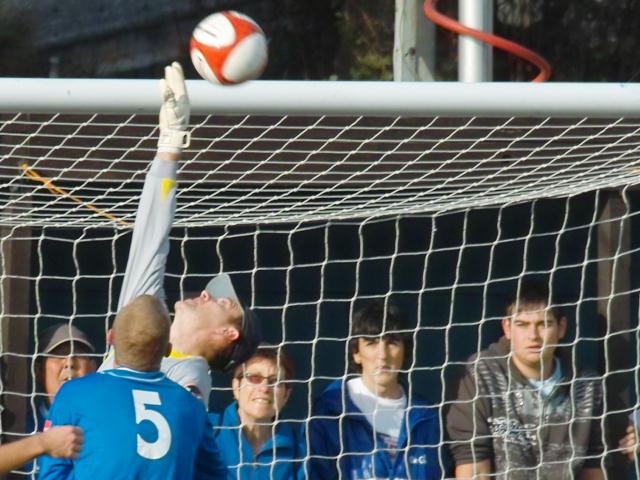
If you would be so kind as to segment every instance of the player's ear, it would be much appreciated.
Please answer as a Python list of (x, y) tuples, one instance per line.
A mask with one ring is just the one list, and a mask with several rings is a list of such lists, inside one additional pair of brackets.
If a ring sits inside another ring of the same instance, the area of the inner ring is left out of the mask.
[(106, 335), (106, 341), (107, 345), (113, 345), (114, 337), (113, 328), (111, 328), (107, 330)]
[(354, 343), (352, 344), (352, 348), (351, 353), (353, 362), (357, 365), (361, 365), (362, 364), (362, 360), (361, 355), (359, 349), (359, 339), (355, 339)]
[(164, 353), (164, 357), (169, 357), (171, 353), (172, 349), (172, 345), (171, 342), (168, 342), (165, 354)]
[(240, 334), (237, 328), (232, 326), (229, 326), (222, 329), (222, 333), (227, 340), (227, 341), (232, 342), (236, 341), (239, 338)]
[(504, 317), (501, 322), (501, 324), (504, 336), (509, 340), (511, 340), (511, 317)]

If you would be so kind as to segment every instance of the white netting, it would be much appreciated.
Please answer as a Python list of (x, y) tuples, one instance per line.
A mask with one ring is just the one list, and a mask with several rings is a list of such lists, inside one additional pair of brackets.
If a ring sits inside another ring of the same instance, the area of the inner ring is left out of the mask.
[[(414, 212), (434, 212), (577, 194), (603, 187), (614, 187), (636, 183), (638, 158), (638, 122), (632, 119), (421, 118), (248, 116), (242, 117), (201, 116), (193, 118), (192, 145), (186, 150), (180, 172), (182, 185), (176, 225), (225, 225), (374, 217)], [(103, 217), (88, 214), (86, 208), (64, 197), (52, 196), (40, 183), (26, 180), (22, 167), (31, 169), (82, 200), (125, 221), (133, 219), (142, 173), (155, 151), (156, 116), (5, 115), (0, 131), (0, 143), (3, 211), (1, 221), (7, 225), (106, 225)]]
[[(263, 319), (266, 339), (289, 348), (298, 369), (293, 395), (283, 416), (304, 424), (313, 400), (331, 380), (344, 378), (348, 362), (349, 318), (364, 301), (390, 298), (412, 319), (415, 346), (408, 383), (409, 393), (426, 395), (444, 412), (451, 402), (447, 387), (468, 358), (500, 335), (499, 323), (507, 295), (525, 273), (545, 277), (559, 294), (560, 302), (574, 324), (567, 340), (575, 363), (599, 371), (605, 387), (603, 426), (609, 449), (615, 449), (619, 427), (609, 427), (609, 418), (625, 418), (629, 404), (637, 403), (637, 281), (629, 268), (639, 249), (633, 232), (639, 205), (633, 186), (638, 183), (640, 122), (635, 118), (407, 117), (359, 116), (192, 116), (192, 142), (180, 163), (178, 205), (167, 272), (168, 304), (202, 287), (214, 272), (232, 273), (241, 293)], [(36, 344), (33, 333), (56, 321), (69, 321), (87, 330), (99, 348), (104, 348), (104, 331), (115, 310), (142, 181), (156, 149), (156, 115), (2, 114), (0, 126), (0, 222), (2, 241), (3, 318), (3, 360), (24, 361), (24, 390), (4, 378), (4, 398), (25, 399), (35, 406)], [(227, 378), (217, 378), (212, 407), (218, 410), (230, 399)], [(16, 304), (7, 286), (28, 288), (29, 300)], [(8, 342), (8, 326), (21, 324), (25, 333), (17, 343)], [(28, 252), (27, 264), (18, 267), (7, 246)], [(3, 419), (2, 433), (20, 433)]]

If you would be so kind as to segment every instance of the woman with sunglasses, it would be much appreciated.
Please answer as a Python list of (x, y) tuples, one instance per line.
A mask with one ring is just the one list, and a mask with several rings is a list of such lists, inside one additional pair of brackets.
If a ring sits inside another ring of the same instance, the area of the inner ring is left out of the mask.
[(279, 419), (279, 413), (289, 399), (292, 387), (290, 382), (294, 374), (292, 361), (283, 349), (263, 344), (249, 360), (237, 367), (233, 373), (232, 388), (235, 401), (228, 406), (222, 414), (209, 414), (214, 428), (214, 435), (219, 449), (227, 466), (229, 479), (304, 479), (303, 463), (305, 455), (304, 442), (300, 430), (296, 425)]

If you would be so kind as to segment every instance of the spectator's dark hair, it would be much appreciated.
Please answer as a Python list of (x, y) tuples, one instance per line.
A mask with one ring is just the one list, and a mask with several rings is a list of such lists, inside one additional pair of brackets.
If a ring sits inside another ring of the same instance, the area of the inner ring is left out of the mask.
[(255, 353), (244, 363), (236, 367), (233, 373), (233, 377), (238, 378), (242, 375), (247, 362), (257, 359), (265, 359), (273, 362), (275, 365), (280, 367), (284, 372), (284, 378), (280, 379), (281, 381), (285, 381), (285, 388), (290, 389), (293, 385), (287, 381), (294, 379), (295, 373), (293, 362), (291, 358), (283, 347), (274, 346), (269, 344), (264, 343), (259, 345)]
[(533, 278), (524, 278), (514, 290), (510, 296), (505, 311), (505, 315), (510, 318), (515, 312), (517, 307), (517, 312), (534, 308), (539, 309), (541, 305), (558, 321), (563, 317), (562, 309), (558, 306), (552, 292), (549, 288), (548, 282)]
[(365, 337), (380, 337), (397, 339), (403, 342), (404, 348), (404, 355), (403, 368), (407, 368), (413, 352), (413, 339), (408, 322), (403, 314), (396, 306), (388, 304), (386, 310), (384, 302), (377, 301), (369, 304), (355, 313), (352, 321), (351, 338), (349, 344), (349, 365), (351, 370), (355, 372), (361, 373), (362, 369), (360, 365), (356, 364), (353, 359), (353, 354), (358, 351), (358, 339)]

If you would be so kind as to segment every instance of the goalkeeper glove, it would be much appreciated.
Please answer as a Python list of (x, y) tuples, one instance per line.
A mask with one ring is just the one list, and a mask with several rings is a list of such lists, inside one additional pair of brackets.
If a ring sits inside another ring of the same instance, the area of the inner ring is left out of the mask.
[(160, 111), (159, 118), (159, 130), (158, 151), (178, 153), (184, 148), (188, 146), (190, 141), (190, 134), (187, 130), (189, 121), (190, 109), (189, 99), (187, 94), (182, 67), (178, 62), (174, 62), (169, 66), (165, 67), (165, 74), (164, 78), (160, 80), (160, 91), (163, 101)]

